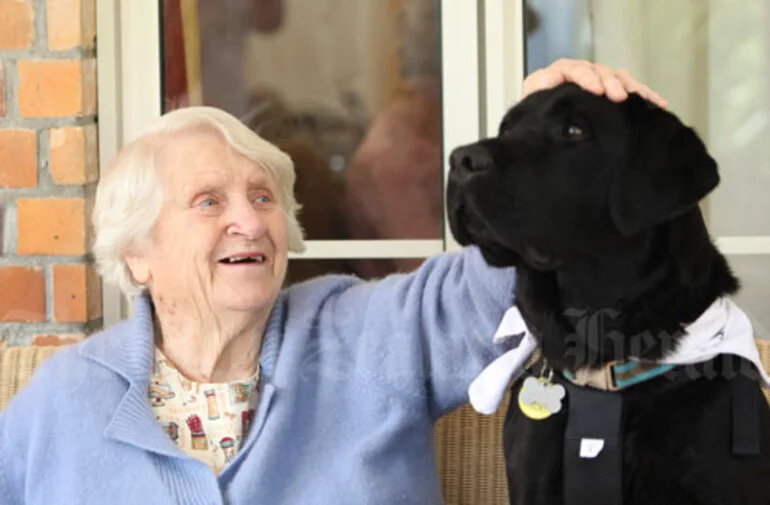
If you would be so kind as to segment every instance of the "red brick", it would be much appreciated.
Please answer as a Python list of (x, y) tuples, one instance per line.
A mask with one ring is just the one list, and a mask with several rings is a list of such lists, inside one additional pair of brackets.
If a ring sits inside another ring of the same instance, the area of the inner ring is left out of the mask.
[(66, 117), (90, 115), (96, 111), (96, 85), (95, 60), (88, 60), (20, 60), (17, 65), (19, 80), (18, 100), (20, 113), (25, 117)]
[(82, 255), (86, 253), (86, 203), (84, 199), (78, 198), (41, 198), (39, 199), (18, 199), (17, 206), (18, 243), (17, 253), (21, 255)]
[(34, 13), (31, 0), (0, 0), (0, 49), (11, 50), (19, 50), (30, 49), (34, 37), (34, 30), (33, 25)]
[(59, 51), (82, 47), (93, 47), (95, 31), (95, 15), (94, 0), (47, 0), (47, 18), (48, 46), (51, 51)]
[(91, 125), (84, 127), (71, 127), (52, 129), (50, 133), (50, 167), (53, 180), (56, 184), (65, 185), (80, 185), (96, 181), (98, 177), (97, 142), (97, 134), (96, 125)]
[(53, 299), (54, 321), (59, 322), (86, 322), (101, 317), (101, 294), (99, 278), (92, 266), (80, 264), (55, 265), (53, 269)]
[(1, 266), (0, 271), (0, 283), (4, 294), (0, 298), (0, 321), (7, 322), (35, 322), (46, 321), (46, 301), (44, 272), (40, 269), (16, 266)]
[(37, 136), (35, 131), (20, 129), (0, 129), (0, 188), (13, 188), (36, 187), (38, 183), (37, 170)]

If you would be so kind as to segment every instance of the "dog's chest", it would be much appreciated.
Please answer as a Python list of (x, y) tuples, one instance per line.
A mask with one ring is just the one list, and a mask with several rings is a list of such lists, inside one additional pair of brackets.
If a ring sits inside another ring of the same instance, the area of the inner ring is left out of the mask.
[[(510, 500), (513, 505), (575, 504), (575, 494), (582, 490), (600, 497), (619, 495), (621, 505), (735, 503), (755, 503), (744, 499), (740, 502), (734, 488), (740, 483), (746, 490), (762, 485), (749, 464), (743, 466), (733, 464), (729, 449), (730, 417), (730, 393), (727, 384), (695, 382), (677, 390), (647, 397), (645, 389), (654, 390), (654, 380), (631, 393), (602, 393), (623, 401), (620, 419), (616, 418), (618, 403), (610, 401), (584, 404), (582, 408), (570, 408), (570, 401), (586, 401), (561, 378), (553, 378), (569, 389), (562, 411), (543, 419), (535, 421), (523, 413), (517, 400), (523, 379), (514, 383), (504, 429), (504, 450), (507, 462)], [(596, 454), (596, 447), (581, 446), (581, 439), (604, 438), (602, 448)], [(605, 423), (602, 428), (578, 426), (573, 422), (577, 410), (583, 421)], [(767, 453), (760, 457), (768, 461)]]

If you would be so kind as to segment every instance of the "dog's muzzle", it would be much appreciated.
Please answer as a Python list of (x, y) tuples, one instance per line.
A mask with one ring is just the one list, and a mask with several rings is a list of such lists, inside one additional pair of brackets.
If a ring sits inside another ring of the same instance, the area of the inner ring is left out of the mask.
[(494, 161), (490, 152), (485, 148), (477, 144), (470, 145), (461, 147), (454, 149), (450, 155), (450, 166), (454, 175), (462, 180), (471, 176), (491, 169), (494, 165)]

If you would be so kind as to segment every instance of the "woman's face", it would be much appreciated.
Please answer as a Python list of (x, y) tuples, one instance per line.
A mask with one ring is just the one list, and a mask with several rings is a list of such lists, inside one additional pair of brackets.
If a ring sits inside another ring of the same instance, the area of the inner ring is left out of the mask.
[(203, 130), (173, 135), (164, 147), (160, 158), (163, 186), (164, 203), (150, 243), (136, 257), (126, 258), (137, 281), (149, 284), (154, 302), (172, 311), (201, 310), (220, 314), (235, 311), (270, 310), (283, 284), (288, 262), (286, 229), (287, 217), (278, 200), (278, 189), (270, 174), (253, 161), (230, 148), (217, 133)]

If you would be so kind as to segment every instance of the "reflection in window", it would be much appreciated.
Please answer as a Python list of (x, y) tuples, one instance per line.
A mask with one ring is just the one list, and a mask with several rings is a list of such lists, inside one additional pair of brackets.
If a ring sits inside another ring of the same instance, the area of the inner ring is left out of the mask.
[[(309, 239), (439, 239), (443, 237), (439, 20), (440, 0), (163, 0), (164, 109), (201, 104), (222, 107), (288, 152), (295, 161), (298, 177), (296, 192), (303, 209), (300, 219)], [(369, 270), (360, 264), (348, 267), (365, 276), (383, 273), (381, 268)], [(397, 262), (387, 269), (395, 271), (403, 266)]]
[(591, 24), (590, 0), (525, 0), (525, 27), (527, 36), (526, 47), (526, 74), (545, 67), (560, 58), (573, 58), (593, 60), (593, 42)]

